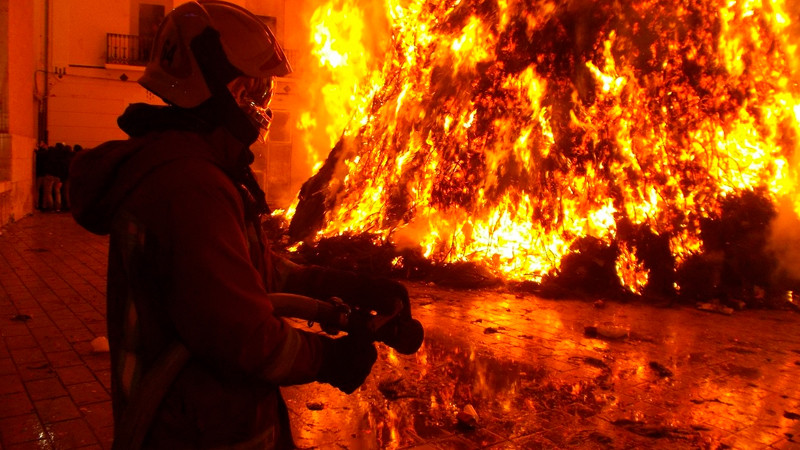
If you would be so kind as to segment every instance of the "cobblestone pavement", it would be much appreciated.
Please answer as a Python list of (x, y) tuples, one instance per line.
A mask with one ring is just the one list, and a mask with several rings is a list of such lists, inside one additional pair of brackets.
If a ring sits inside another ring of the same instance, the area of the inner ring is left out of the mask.
[[(335, 449), (415, 449), (664, 448), (761, 448), (800, 449), (800, 314), (783, 311), (738, 311), (728, 317), (684, 307), (664, 308), (607, 301), (602, 309), (581, 301), (555, 301), (501, 291), (453, 291), (422, 284), (409, 284), (415, 314), (426, 327), (426, 339), (420, 351), (411, 356), (399, 355), (381, 344), (379, 362), (363, 387), (349, 397), (328, 386), (316, 384), (284, 389), (299, 446), (306, 448)], [(110, 448), (111, 420), (108, 353), (94, 352), (92, 340), (105, 335), (104, 310), (106, 239), (81, 230), (67, 214), (35, 214), (3, 228), (0, 243), (0, 449), (45, 448)]]

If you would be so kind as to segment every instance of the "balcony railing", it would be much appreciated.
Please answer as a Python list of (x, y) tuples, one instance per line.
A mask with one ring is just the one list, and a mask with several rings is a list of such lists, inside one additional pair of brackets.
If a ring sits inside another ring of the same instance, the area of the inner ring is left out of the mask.
[(153, 38), (134, 35), (128, 35), (107, 33), (107, 52), (106, 63), (136, 66), (145, 66), (148, 62), (153, 42)]

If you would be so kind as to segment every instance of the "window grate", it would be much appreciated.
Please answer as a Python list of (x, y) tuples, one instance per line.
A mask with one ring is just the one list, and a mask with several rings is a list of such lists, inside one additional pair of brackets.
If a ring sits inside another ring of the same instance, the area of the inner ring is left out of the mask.
[(149, 59), (153, 43), (153, 37), (107, 33), (107, 42), (106, 63), (136, 66), (145, 66)]

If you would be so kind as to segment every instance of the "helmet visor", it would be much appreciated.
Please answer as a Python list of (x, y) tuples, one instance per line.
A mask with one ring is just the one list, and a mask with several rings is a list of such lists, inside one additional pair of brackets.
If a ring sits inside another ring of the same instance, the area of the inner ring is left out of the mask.
[(256, 78), (241, 76), (233, 80), (228, 86), (229, 90), (239, 106), (248, 116), (253, 124), (259, 129), (259, 138), (262, 142), (265, 141), (273, 118), (273, 114), (269, 106), (274, 90), (274, 82), (272, 77), (260, 78)]

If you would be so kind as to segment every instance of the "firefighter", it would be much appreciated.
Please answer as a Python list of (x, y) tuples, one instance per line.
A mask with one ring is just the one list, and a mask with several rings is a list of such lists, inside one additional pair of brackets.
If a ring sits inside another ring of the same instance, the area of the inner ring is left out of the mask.
[(249, 166), (254, 157), (248, 146), (266, 135), (272, 116), (269, 106), (275, 78), (289, 75), (291, 68), (269, 27), (248, 11), (229, 2), (200, 0), (182, 4), (166, 16), (156, 35), (152, 56), (139, 83), (165, 101), (166, 105), (131, 104), (117, 122), (130, 138), (111, 142), (77, 153), (71, 166), (72, 213), (76, 221), (91, 232), (110, 236), (108, 271), (107, 314), (111, 361), (115, 448), (294, 448), (287, 411), (278, 387), (320, 381), (351, 394), (365, 381), (377, 357), (375, 344), (355, 334), (335, 338), (294, 328), (275, 315), (267, 293), (277, 291), (344, 298), (354, 302), (370, 302), (387, 295), (399, 297), (408, 305), (406, 289), (398, 282), (311, 267), (296, 266), (271, 256), (261, 232), (260, 218), (269, 208)]

